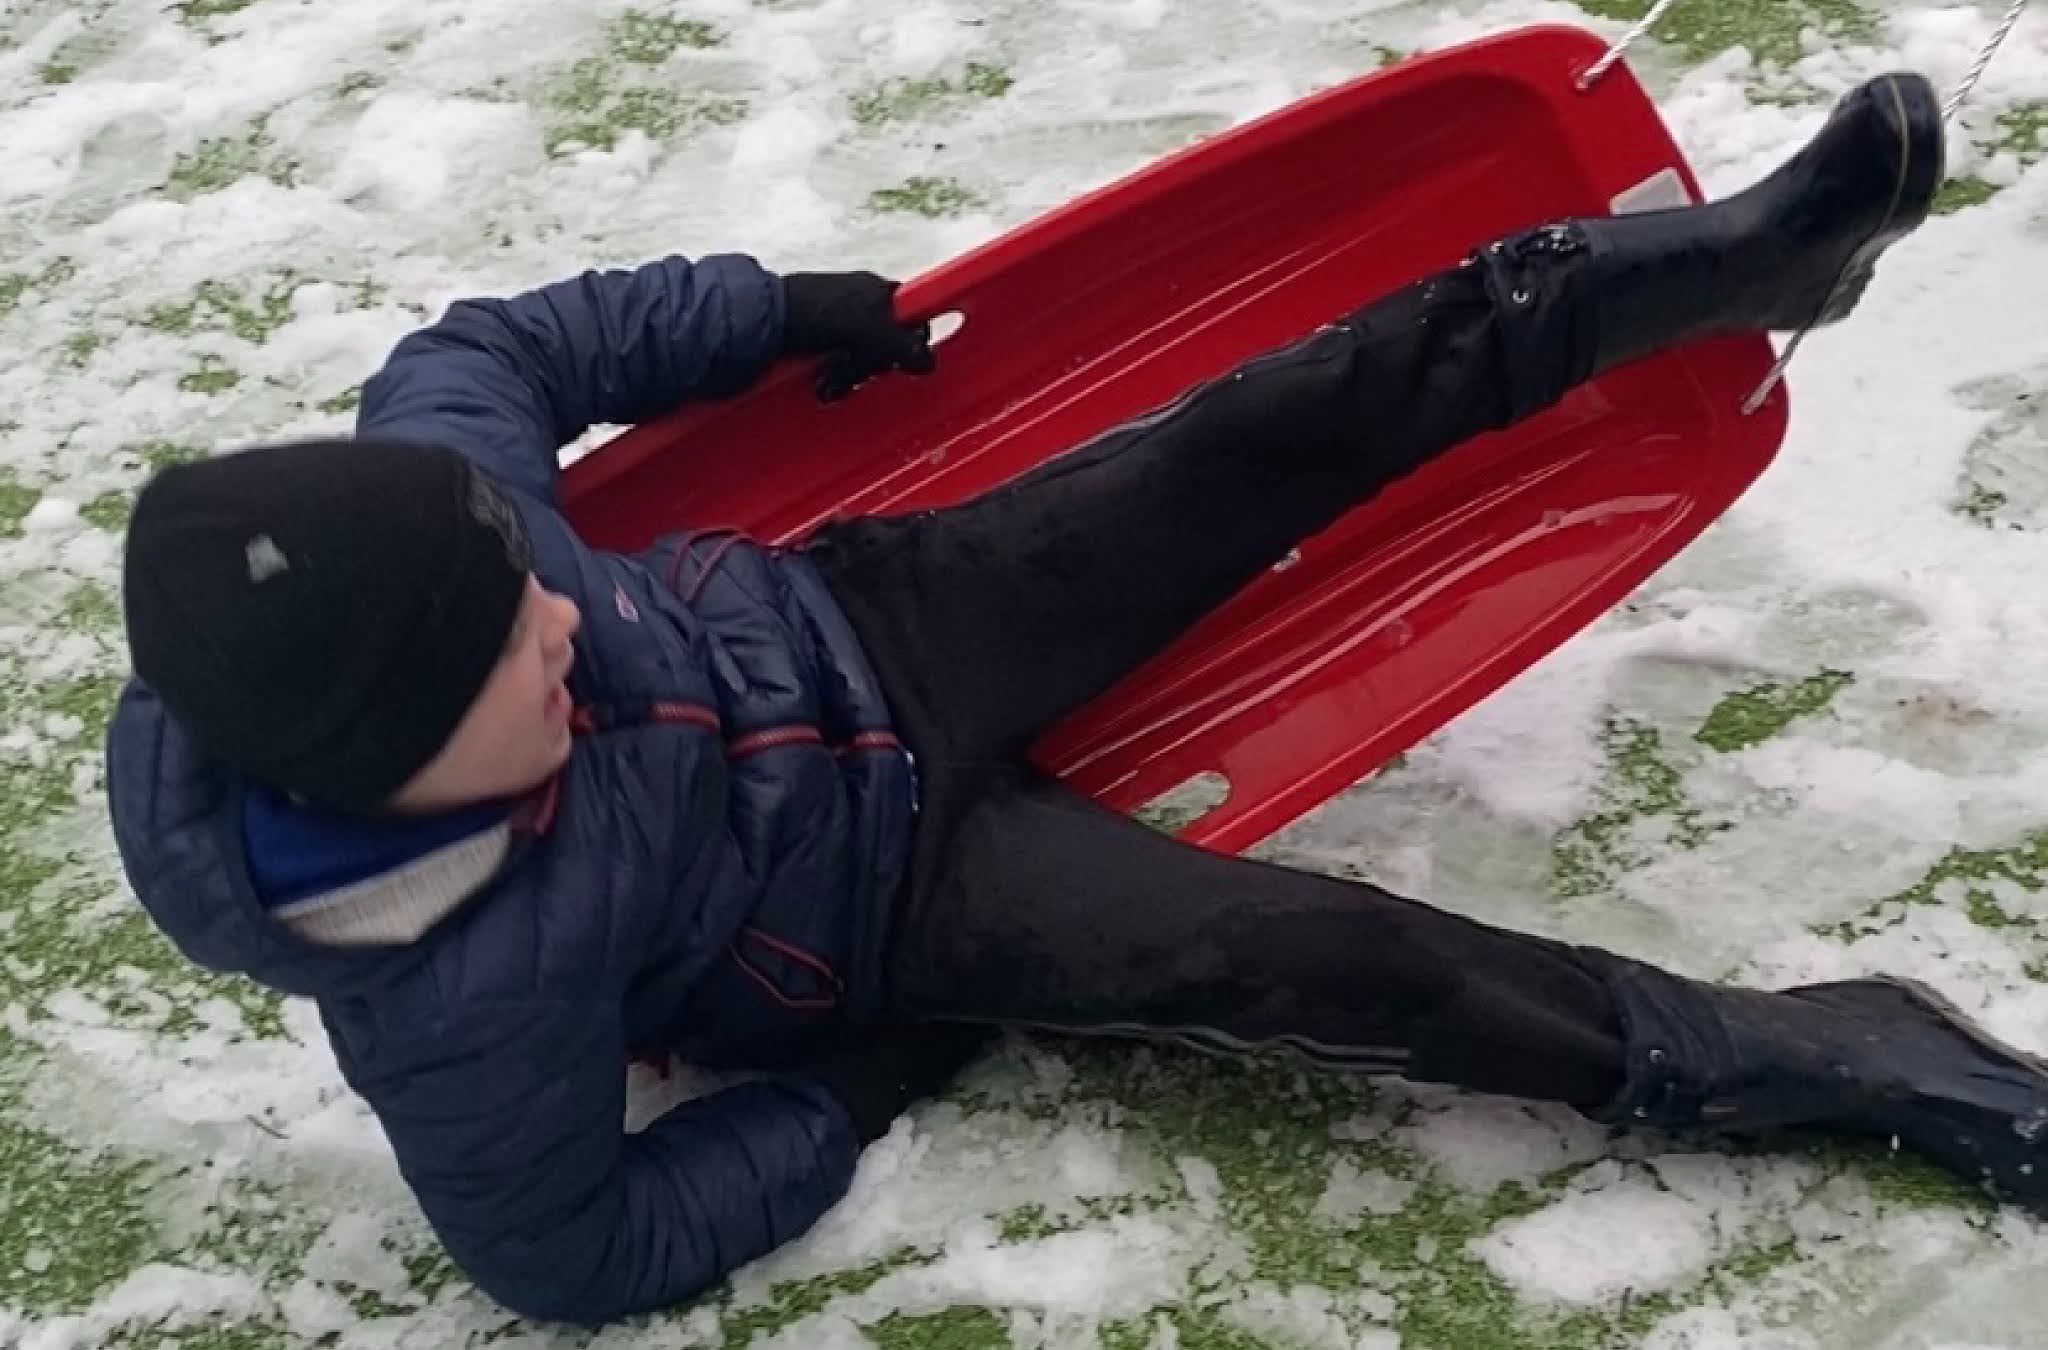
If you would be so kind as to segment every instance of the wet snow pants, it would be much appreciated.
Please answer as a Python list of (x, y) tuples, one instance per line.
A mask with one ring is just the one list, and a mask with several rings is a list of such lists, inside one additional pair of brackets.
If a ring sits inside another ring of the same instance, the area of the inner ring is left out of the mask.
[[(1214, 1051), (1288, 1046), (1329, 1065), (1590, 1107), (1609, 1101), (1622, 1081), (1621, 1035), (1603, 983), (1564, 945), (1491, 927), (1359, 883), (1200, 850), (1093, 803), (1024, 763), (1036, 735), (1114, 683), (1347, 509), (1442, 450), (1547, 406), (1587, 373), (1591, 341), (1567, 257), (1528, 263), (1481, 254), (1476, 262), (1409, 287), (1104, 435), (987, 494), (941, 511), (835, 521), (813, 538), (811, 551), (867, 647), (921, 770), (922, 802), (913, 873), (890, 937), (888, 1004), (903, 1015), (981, 1020), (1080, 1033), (1164, 1037)], [(1515, 269), (1541, 265), (1554, 274), (1534, 279)]]

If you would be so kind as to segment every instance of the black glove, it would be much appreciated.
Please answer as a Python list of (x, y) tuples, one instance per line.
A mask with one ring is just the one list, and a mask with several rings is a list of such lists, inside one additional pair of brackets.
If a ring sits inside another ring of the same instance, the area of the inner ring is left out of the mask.
[(816, 383), (819, 397), (826, 402), (839, 400), (871, 376), (891, 369), (926, 375), (936, 367), (929, 341), (929, 324), (902, 325), (893, 312), (897, 282), (864, 272), (796, 273), (784, 275), (785, 317), (783, 355), (829, 355)]
[(938, 1093), (994, 1034), (989, 1028), (953, 1023), (924, 1023), (890, 1027), (870, 1033), (811, 1062), (804, 1070), (824, 1084), (849, 1112), (863, 1145), (885, 1135), (893, 1119), (912, 1103)]

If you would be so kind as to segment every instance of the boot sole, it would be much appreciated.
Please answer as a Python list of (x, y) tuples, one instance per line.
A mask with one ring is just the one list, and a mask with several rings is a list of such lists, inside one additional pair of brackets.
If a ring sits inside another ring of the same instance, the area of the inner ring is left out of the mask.
[[(1815, 327), (1845, 319), (1874, 275), (1877, 259), (1887, 249), (1925, 222), (1945, 173), (1945, 145), (1939, 99), (1923, 77), (1896, 75), (1882, 78), (1881, 88), (1890, 99), (1900, 127), (1899, 161), (1892, 197), (1871, 236), (1843, 262)], [(1923, 141), (1932, 142), (1932, 154), (1915, 154), (1915, 146)]]

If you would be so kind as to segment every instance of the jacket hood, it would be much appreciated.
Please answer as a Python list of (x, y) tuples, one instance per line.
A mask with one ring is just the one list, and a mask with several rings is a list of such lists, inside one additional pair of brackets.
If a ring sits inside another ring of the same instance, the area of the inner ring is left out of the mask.
[(286, 994), (320, 998), (391, 979), (422, 957), (408, 946), (344, 947), (319, 944), (296, 935), (269, 910), (252, 880), (242, 827), (246, 781), (203, 754), (145, 685), (131, 679), (117, 703), (107, 738), (107, 784), (116, 841), (130, 886), (159, 929), (195, 964), (216, 972), (242, 974)]

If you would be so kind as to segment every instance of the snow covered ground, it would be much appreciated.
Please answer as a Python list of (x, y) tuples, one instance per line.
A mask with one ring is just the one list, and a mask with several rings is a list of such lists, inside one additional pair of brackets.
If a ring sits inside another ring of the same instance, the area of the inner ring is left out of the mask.
[[(1645, 0), (1436, 4), (1398, 0), (357, 0), (5, 0), (0, 5), (0, 1121), (0, 1345), (182, 1347), (667, 1346), (1453, 1350), (2011, 1350), (2048, 1345), (2048, 1231), (1882, 1149), (1813, 1144), (1773, 1153), (1601, 1135), (1566, 1112), (1123, 1050), (1011, 1044), (868, 1154), (853, 1196), (807, 1239), (676, 1315), (586, 1338), (521, 1325), (467, 1288), (434, 1251), (365, 1112), (342, 1090), (310, 1010), (194, 974), (153, 935), (123, 891), (102, 816), (97, 741), (120, 668), (116, 550), (130, 492), (153, 465), (263, 436), (345, 427), (355, 387), (398, 336), (458, 294), (525, 287), (587, 265), (743, 247), (774, 265), (917, 270), (1166, 151), (1402, 54), (1541, 18), (1619, 29)], [(1794, 426), (1780, 462), (1731, 515), (1624, 609), (1405, 760), (1267, 846), (1269, 856), (1382, 881), (1494, 921), (1621, 947), (1697, 973), (1771, 984), (1885, 968), (1926, 978), (2015, 1043), (2048, 1051), (2048, 471), (2048, 168), (2048, 15), (2023, 22), (1958, 125), (1946, 213), (1893, 255), (1855, 322), (1811, 339), (1793, 370)], [(1683, 0), (1638, 61), (1710, 191), (1741, 187), (1811, 133), (1836, 92), (1895, 64), (1956, 80), (2000, 8), (1822, 0)]]

